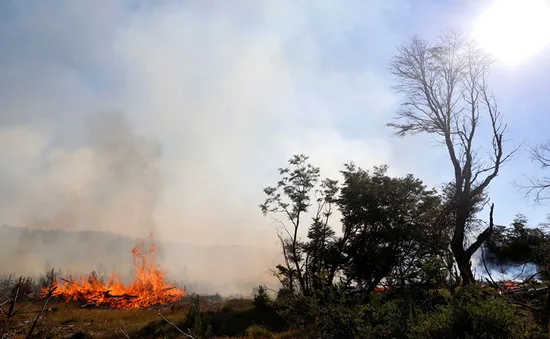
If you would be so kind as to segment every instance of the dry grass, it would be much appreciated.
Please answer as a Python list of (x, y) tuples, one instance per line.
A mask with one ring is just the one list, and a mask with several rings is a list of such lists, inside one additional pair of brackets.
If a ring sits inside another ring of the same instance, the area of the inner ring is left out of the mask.
[[(95, 338), (100, 338), (121, 337), (120, 330), (123, 328), (130, 333), (138, 330), (144, 326), (159, 319), (158, 310), (115, 310), (93, 309), (83, 309), (76, 305), (68, 305), (57, 303), (52, 303), (47, 311), (43, 313), (42, 317), (38, 326), (38, 331), (41, 337), (50, 336), (54, 338), (67, 338), (82, 333)], [(35, 307), (31, 307), (23, 313), (13, 319), (10, 328), (9, 336), (24, 335), (24, 330), (28, 328), (39, 310), (39, 304)], [(178, 322), (186, 318), (187, 308), (181, 307), (173, 312), (169, 309), (161, 312), (169, 319)]]
[[(128, 310), (85, 309), (73, 304), (67, 304), (52, 302), (48, 307), (47, 311), (43, 313), (36, 331), (38, 338), (126, 338), (123, 331), (133, 338), (176, 338), (173, 328), (157, 315), (160, 310), (147, 310), (142, 309)], [(24, 338), (24, 331), (27, 330), (39, 311), (40, 305), (27, 308), (25, 312), (15, 317), (11, 321), (10, 330), (7, 338)], [(175, 324), (181, 324), (185, 319), (190, 307), (190, 301), (183, 301), (170, 308), (161, 310), (162, 315)], [(224, 309), (227, 313), (227, 303), (206, 303), (200, 306), (202, 310), (208, 312), (218, 312)], [(245, 300), (231, 302), (231, 312), (236, 312), (248, 309), (252, 306), (250, 301)], [(281, 334), (277, 334), (274, 338), (284, 339), (303, 338), (298, 332), (287, 332)], [(145, 336), (135, 333), (144, 333), (148, 329), (154, 329), (155, 335)], [(168, 334), (159, 336), (158, 332), (165, 332)]]

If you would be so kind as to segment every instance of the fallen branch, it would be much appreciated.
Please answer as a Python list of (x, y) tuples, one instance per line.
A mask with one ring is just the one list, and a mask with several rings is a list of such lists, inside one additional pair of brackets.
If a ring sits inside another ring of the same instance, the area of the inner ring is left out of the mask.
[(119, 329), (119, 331), (123, 334), (125, 338), (130, 339), (131, 339), (128, 333), (125, 328), (124, 323), (121, 321), (122, 328)]
[(185, 336), (190, 339), (196, 339), (191, 335), (185, 332), (179, 328), (173, 323), (166, 318), (159, 312), (158, 311), (158, 315), (179, 332)]
[(510, 303), (516, 304), (523, 307), (527, 308), (532, 311), (539, 311), (540, 309), (540, 308), (535, 307), (526, 303), (516, 300), (513, 299), (509, 301), (512, 302)]
[(138, 298), (138, 296), (131, 295), (124, 293), (126, 294), (118, 295), (112, 295), (108, 289), (107, 291), (103, 293), (103, 296), (107, 298), (115, 298), (113, 299), (120, 298), (129, 299)]
[(506, 292), (503, 294), (516, 297), (529, 296), (535, 296), (548, 294), (550, 292), (550, 288), (548, 287), (542, 287), (544, 288), (534, 289), (526, 289), (524, 288)]
[(545, 272), (546, 271), (541, 271), (537, 272), (526, 279), (522, 282), (522, 284), (526, 284), (527, 283), (531, 280), (535, 278), (537, 276)]

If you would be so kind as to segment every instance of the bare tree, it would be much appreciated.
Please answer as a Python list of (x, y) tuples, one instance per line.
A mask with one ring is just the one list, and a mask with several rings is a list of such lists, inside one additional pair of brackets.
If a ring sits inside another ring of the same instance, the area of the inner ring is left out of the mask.
[[(471, 245), (465, 245), (466, 235), (473, 211), (472, 207), (484, 194), (491, 181), (497, 176), (502, 165), (516, 150), (504, 155), (503, 150), (503, 137), (506, 129), (495, 99), (491, 93), (487, 82), (492, 60), (461, 34), (456, 32), (448, 31), (442, 33), (436, 43), (431, 45), (415, 36), (400, 46), (390, 65), (390, 70), (396, 79), (395, 89), (405, 96), (394, 122), (387, 124), (396, 130), (396, 135), (402, 137), (411, 134), (425, 133), (433, 135), (444, 144), (448, 152), (454, 173), (454, 226), (451, 246), (463, 283), (468, 284), (475, 280), (471, 268), (471, 257), (489, 236), (492, 230), (492, 224), (485, 229)], [(492, 136), (485, 144), (478, 139), (488, 132)], [(488, 120), (488, 131), (482, 130), (484, 118)]]
[[(520, 186), (524, 190), (527, 196), (532, 196), (535, 202), (536, 203), (540, 203), (550, 200), (550, 176), (544, 176), (542, 177), (533, 177), (529, 178), (529, 184)], [(535, 162), (539, 164), (542, 169), (546, 169), (550, 168), (550, 140), (531, 148), (530, 152), (531, 154), (531, 159)]]

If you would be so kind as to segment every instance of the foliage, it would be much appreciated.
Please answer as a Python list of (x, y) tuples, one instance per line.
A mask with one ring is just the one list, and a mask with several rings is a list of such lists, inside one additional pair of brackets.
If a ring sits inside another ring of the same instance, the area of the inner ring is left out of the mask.
[(324, 295), (306, 296), (302, 295), (293, 297), (286, 300), (277, 300), (279, 312), (289, 323), (291, 327), (296, 327), (304, 330), (312, 338), (361, 338), (366, 332), (364, 325), (364, 307), (352, 304), (344, 295), (336, 291), (331, 291)]
[(368, 295), (384, 278), (393, 285), (404, 285), (419, 281), (426, 276), (427, 262), (435, 263), (444, 255), (449, 239), (444, 225), (437, 221), (443, 211), (440, 197), (435, 190), (428, 190), (422, 181), (410, 175), (400, 178), (393, 178), (387, 175), (388, 166), (375, 167), (372, 173), (348, 164), (343, 172), (344, 182), (338, 204), (342, 214), (343, 232), (347, 242), (343, 252), (347, 262), (343, 265), (346, 277), (352, 279)]
[[(304, 252), (303, 247), (299, 240), (299, 232), (306, 214), (310, 210), (312, 197), (319, 180), (319, 169), (308, 162), (308, 156), (301, 154), (293, 156), (288, 162), (290, 167), (278, 169), (281, 177), (276, 186), (271, 186), (264, 189), (266, 200), (260, 207), (264, 215), (271, 214), (277, 215), (282, 214), (284, 219), (276, 219), (280, 225), (278, 232), (284, 258), (286, 264), (277, 266), (279, 281), (290, 290), (294, 291), (297, 284), (300, 292), (305, 294), (309, 294), (308, 278), (303, 275), (305, 266), (303, 256)], [(327, 213), (327, 218), (331, 214), (322, 207), (318, 209), (317, 218), (320, 222), (322, 213)], [(330, 197), (321, 197), (316, 200), (321, 203), (326, 200), (330, 206)]]
[[(388, 166), (374, 167), (372, 173), (352, 164), (346, 164), (342, 173), (344, 180), (340, 186), (336, 180), (326, 179), (317, 186), (318, 168), (308, 163), (306, 156), (297, 155), (290, 159), (291, 169), (279, 170), (283, 177), (277, 187), (264, 190), (268, 196), (265, 204), (261, 206), (264, 213), (283, 213), (294, 227), (293, 232), (279, 233), (285, 263), (277, 266), (275, 272), (284, 287), (280, 292), (292, 295), (296, 292), (308, 296), (331, 288), (340, 282), (349, 288), (353, 286), (355, 292), (367, 297), (382, 281), (393, 286), (425, 282), (436, 284), (445, 279), (452, 264), (449, 260), (449, 250), (450, 234), (442, 200), (435, 189), (429, 189), (418, 179), (411, 175), (403, 177), (392, 177), (387, 174)], [(317, 208), (313, 215), (306, 239), (300, 239), (297, 229), (304, 222), (302, 218), (308, 210), (314, 193), (316, 197)], [(342, 215), (342, 235), (337, 236), (330, 223), (333, 208), (337, 208)], [(282, 202), (285, 194), (290, 203)]]
[[(283, 176), (279, 188), (288, 192), (288, 197), (296, 197), (295, 191), (309, 194), (289, 204), (282, 203), (276, 189), (268, 190), (268, 204), (275, 201), (295, 227), (298, 213), (302, 227), (314, 200), (317, 204), (317, 210), (312, 211), (311, 223), (305, 238), (289, 232), (281, 243), (285, 263), (277, 266), (276, 273), (282, 284), (275, 301), (271, 300), (261, 285), (254, 299), (254, 310), (277, 314), (285, 324), (282, 328), (297, 328), (312, 338), (534, 338), (545, 331), (533, 321), (540, 318), (539, 323), (545, 324), (548, 312), (532, 312), (529, 319), (521, 319), (517, 309), (495, 290), (486, 288), (483, 292), (476, 286), (458, 277), (456, 251), (451, 250), (457, 214), (461, 213), (456, 207), (457, 186), (453, 183), (445, 185), (441, 192), (426, 187), (421, 180), (411, 175), (397, 177), (388, 175), (388, 166), (375, 166), (370, 172), (350, 163), (344, 165), (342, 183), (327, 179), (318, 184), (318, 168), (308, 163), (306, 156), (295, 156), (289, 161), (295, 170), (280, 170)], [(476, 245), (463, 249), (470, 255), (475, 246), (483, 244), (492, 230), (496, 230), (485, 246), (495, 256), (510, 258), (512, 252), (517, 258), (543, 258), (548, 252), (540, 250), (548, 248), (545, 235), (536, 230), (528, 230), (517, 219), (511, 231), (492, 224), (492, 207), (489, 226), (476, 241)], [(482, 189), (477, 195), (470, 197), (464, 230), (473, 231), (482, 223), (475, 216), (486, 203), (486, 194)], [(338, 235), (329, 220), (335, 208), (341, 213), (341, 231)], [(287, 177), (287, 173), (295, 173), (295, 177), (302, 176), (303, 189)], [(276, 329), (259, 322), (254, 322), (270, 330)], [(263, 211), (276, 212), (275, 208), (269, 209)]]
[(268, 295), (265, 287), (260, 285), (254, 297), (253, 302), (254, 307), (258, 309), (267, 309), (271, 307), (272, 301), (269, 295)]
[(481, 293), (475, 285), (471, 287), (462, 289), (450, 299), (448, 304), (437, 306), (434, 312), (422, 313), (412, 319), (410, 338), (447, 338), (451, 339), (472, 338), (526, 338), (521, 319), (516, 310), (503, 298), (486, 299), (482, 297)]
[(181, 328), (185, 330), (190, 333), (193, 337), (198, 338), (208, 338), (212, 337), (212, 329), (207, 319), (201, 311), (200, 299), (197, 295), (186, 318)]
[(528, 227), (528, 221), (526, 217), (522, 215), (517, 215), (510, 227), (498, 226), (486, 243), (487, 258), (491, 263), (501, 265), (520, 265), (526, 263), (532, 263), (542, 268), (549, 264), (548, 260), (550, 253), (550, 234), (546, 233), (541, 227)]

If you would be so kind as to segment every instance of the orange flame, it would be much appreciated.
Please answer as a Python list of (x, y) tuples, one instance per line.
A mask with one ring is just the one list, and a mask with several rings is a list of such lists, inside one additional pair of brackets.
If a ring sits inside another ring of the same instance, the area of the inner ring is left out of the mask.
[(503, 281), (502, 287), (506, 290), (513, 290), (521, 288), (521, 285), (517, 283), (510, 281), (505, 281), (504, 283)]
[[(52, 296), (56, 297), (63, 297), (67, 302), (74, 301), (79, 301), (98, 306), (120, 309), (140, 308), (172, 303), (187, 295), (186, 291), (166, 284), (164, 272), (159, 269), (155, 259), (156, 249), (151, 234), (149, 248), (145, 251), (145, 241), (138, 242), (132, 250), (136, 272), (135, 280), (129, 285), (123, 284), (117, 276), (113, 273), (106, 284), (93, 272), (86, 277), (82, 276), (79, 281), (56, 280), (57, 288)], [(47, 290), (42, 290), (44, 295)]]

